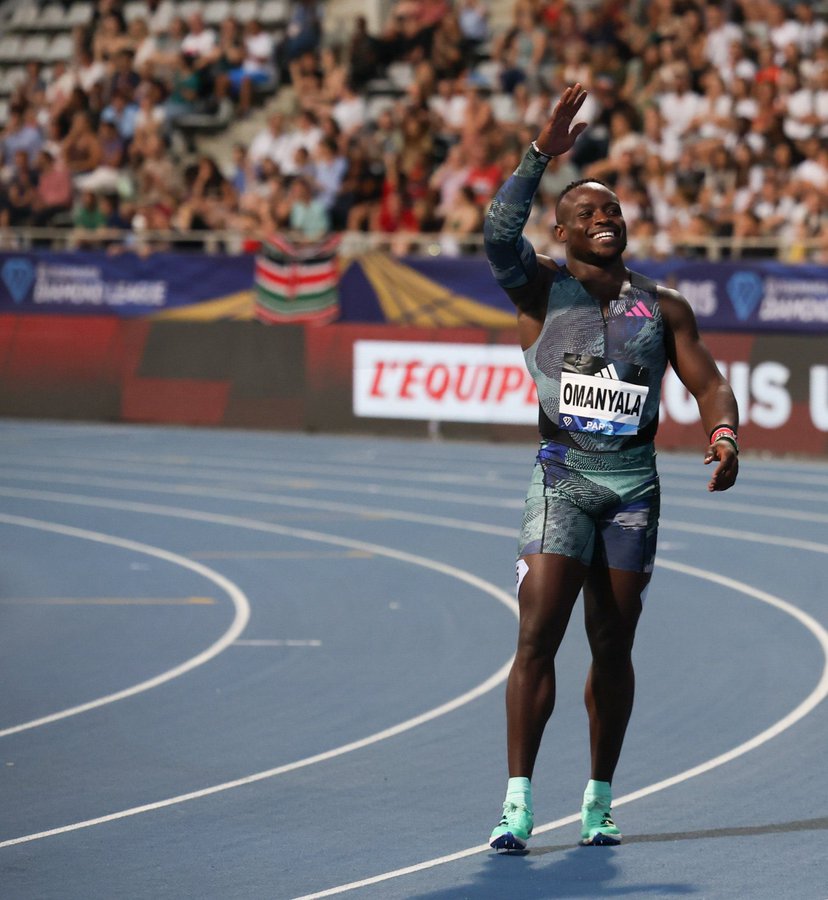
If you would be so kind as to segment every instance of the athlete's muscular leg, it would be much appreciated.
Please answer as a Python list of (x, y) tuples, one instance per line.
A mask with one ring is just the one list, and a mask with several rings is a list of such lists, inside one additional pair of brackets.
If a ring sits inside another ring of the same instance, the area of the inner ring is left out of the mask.
[(544, 729), (555, 704), (555, 656), (565, 633), (575, 601), (580, 591), (587, 567), (577, 560), (554, 554), (530, 554), (522, 558), (528, 568), (519, 588), (520, 620), (516, 655), (506, 689), (508, 761), (510, 777), (531, 777)]
[(585, 698), (589, 719), (592, 769), (591, 777), (598, 781), (611, 782), (620, 754), (626, 729), (632, 709), (634, 694), (634, 672), (631, 656), (636, 627), (642, 608), (642, 596), (651, 575), (597, 566), (593, 566), (587, 574), (584, 586), (584, 600), (586, 629), (592, 653), (592, 662), (586, 682)]

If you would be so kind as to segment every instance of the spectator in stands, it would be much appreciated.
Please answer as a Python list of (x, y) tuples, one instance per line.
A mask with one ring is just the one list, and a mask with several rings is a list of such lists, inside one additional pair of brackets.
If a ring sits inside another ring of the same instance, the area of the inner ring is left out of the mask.
[(474, 193), (469, 186), (463, 185), (457, 192), (454, 202), (445, 217), (440, 232), (440, 245), (443, 253), (450, 256), (460, 256), (464, 248), (463, 239), (481, 232), (483, 221), (483, 213), (475, 198)]
[(260, 168), (264, 160), (269, 159), (278, 163), (286, 158), (289, 152), (289, 140), (285, 124), (285, 117), (280, 113), (274, 113), (268, 119), (266, 127), (255, 134), (249, 146), (248, 155), (254, 167)]
[(89, 191), (115, 193), (124, 186), (125, 177), (120, 170), (126, 159), (125, 143), (118, 133), (114, 123), (102, 120), (99, 125), (97, 134), (100, 151), (100, 157), (98, 165), (91, 171), (76, 175), (74, 181), (77, 188), (82, 191)]
[(469, 169), (465, 183), (471, 190), (477, 204), (483, 209), (487, 206), (501, 182), (501, 169), (493, 158), (487, 142), (479, 140), (468, 148)]
[(68, 169), (75, 176), (90, 173), (100, 165), (102, 157), (102, 149), (100, 140), (93, 126), (93, 120), (89, 111), (81, 110), (73, 114), (71, 126), (67, 135), (63, 140), (61, 150)]
[(183, 117), (198, 112), (202, 88), (204, 83), (202, 73), (196, 66), (193, 57), (182, 52), (179, 57), (172, 81), (169, 95), (164, 104), (165, 121), (174, 125)]
[(489, 9), (484, 0), (459, 0), (457, 13), (460, 30), (464, 44), (464, 52), (467, 59), (471, 59), (472, 57), (490, 37), (489, 22)]
[(5, 127), (0, 134), (0, 143), (2, 143), (2, 162), (5, 175), (9, 175), (14, 168), (16, 155), (19, 151), (24, 151), (30, 164), (34, 162), (43, 142), (40, 131), (31, 119), (15, 107), (9, 111), (9, 117)]
[(126, 30), (122, 16), (114, 13), (109, 13), (103, 17), (94, 33), (92, 41), (92, 54), (95, 60), (104, 65), (115, 60), (116, 56), (124, 50), (131, 48), (131, 39)]
[(372, 80), (378, 77), (380, 72), (380, 53), (378, 40), (368, 32), (367, 19), (363, 16), (358, 16), (354, 21), (354, 28), (348, 43), (347, 56), (348, 77), (357, 90), (361, 90)]
[(292, 181), (289, 192), (290, 207), (289, 224), (290, 230), (300, 237), (310, 239), (321, 237), (329, 231), (330, 225), (329, 215), (321, 199), (314, 197), (312, 188), (309, 182), (305, 177), (297, 176)]
[(133, 100), (131, 94), (123, 90), (118, 90), (113, 94), (109, 103), (103, 110), (101, 114), (101, 121), (113, 124), (125, 146), (134, 138), (139, 114), (139, 106)]
[(491, 57), (501, 65), (500, 86), (507, 93), (512, 93), (517, 84), (530, 80), (533, 88), (537, 86), (541, 63), (545, 58), (548, 47), (548, 38), (546, 30), (541, 26), (533, 7), (527, 0), (521, 0), (515, 5), (514, 20), (512, 28), (495, 39)]
[(15, 227), (23, 226), (31, 224), (32, 215), (36, 200), (37, 182), (38, 173), (34, 167), (30, 165), (28, 154), (25, 150), (19, 150), (15, 152), (13, 161), (14, 173), (6, 188), (6, 204), (8, 211), (8, 225)]
[(14, 88), (9, 100), (10, 107), (25, 108), (33, 107), (39, 108), (45, 105), (47, 82), (43, 75), (43, 68), (41, 60), (30, 60), (26, 63), (24, 77)]
[(118, 93), (123, 94), (129, 101), (133, 99), (135, 91), (141, 80), (140, 76), (133, 66), (134, 54), (130, 47), (125, 47), (117, 52), (112, 63), (109, 67), (110, 73), (104, 81), (104, 98), (108, 103)]
[(227, 73), (234, 93), (238, 100), (237, 111), (240, 117), (247, 115), (251, 109), (254, 87), (275, 82), (275, 47), (271, 35), (266, 32), (258, 20), (253, 19), (245, 25), (243, 43), (244, 51), (241, 65), (230, 69)]
[(168, 153), (164, 140), (160, 134), (156, 132), (148, 135), (144, 146), (143, 157), (136, 169), (136, 192), (139, 203), (146, 205), (157, 203), (168, 193), (178, 191), (181, 181), (180, 172)]
[(429, 181), (429, 189), (437, 193), (438, 201), (436, 209), (438, 215), (444, 219), (448, 217), (455, 206), (460, 192), (466, 187), (470, 168), (464, 149), (459, 143), (449, 147), (445, 160), (435, 169)]
[(36, 194), (33, 204), (33, 224), (38, 227), (45, 227), (51, 225), (57, 216), (72, 209), (73, 187), (70, 173), (59, 158), (55, 158), (49, 150), (44, 149), (38, 154), (37, 161), (38, 176)]
[(128, 25), (129, 48), (132, 52), (132, 66), (137, 73), (143, 74), (146, 68), (152, 64), (152, 60), (158, 52), (159, 46), (157, 38), (151, 31), (145, 18), (138, 17), (132, 20)]
[(106, 215), (99, 207), (97, 195), (91, 191), (84, 191), (81, 196), (80, 201), (73, 215), (73, 223), (74, 227), (73, 242), (74, 246), (80, 249), (93, 249), (99, 246), (99, 233), (106, 223)]
[(296, 64), (302, 57), (313, 53), (319, 45), (322, 32), (322, 8), (318, 0), (294, 0), (284, 40), (279, 50), (280, 59), (289, 72), (293, 81)]
[(87, 94), (91, 91), (96, 84), (103, 82), (107, 75), (107, 71), (104, 61), (95, 58), (88, 46), (84, 45), (78, 49), (72, 70), (77, 82), (78, 87)]
[(331, 138), (324, 138), (319, 142), (314, 159), (313, 176), (313, 184), (316, 194), (327, 214), (333, 206), (339, 192), (347, 170), (347, 162), (344, 156), (340, 154), (336, 141)]
[(248, 154), (247, 147), (240, 142), (233, 145), (231, 166), (226, 176), (236, 194), (240, 198), (255, 187), (257, 179), (255, 167)]
[(217, 42), (217, 37), (214, 30), (205, 26), (202, 13), (198, 9), (189, 16), (187, 22), (188, 30), (181, 43), (181, 53), (192, 60), (194, 68), (199, 70), (204, 69), (210, 65), (212, 52)]
[(432, 40), (430, 59), (437, 78), (457, 78), (467, 67), (467, 58), (464, 53), (463, 36), (457, 16), (452, 10), (447, 15), (441, 19), (435, 28)]

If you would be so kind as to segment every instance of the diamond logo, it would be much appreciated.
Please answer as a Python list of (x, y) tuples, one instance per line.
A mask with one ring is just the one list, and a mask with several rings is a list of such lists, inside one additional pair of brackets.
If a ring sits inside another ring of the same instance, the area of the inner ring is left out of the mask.
[(747, 320), (755, 310), (764, 295), (764, 286), (762, 278), (756, 273), (751, 271), (737, 271), (729, 279), (726, 286), (727, 293), (736, 314), (741, 321)]
[(16, 304), (20, 304), (28, 293), (34, 281), (34, 267), (28, 259), (22, 258), (10, 258), (4, 263), (0, 272), (0, 277)]
[(563, 416), (563, 421), (564, 425), (568, 426), (572, 423), (573, 419), (569, 416)]

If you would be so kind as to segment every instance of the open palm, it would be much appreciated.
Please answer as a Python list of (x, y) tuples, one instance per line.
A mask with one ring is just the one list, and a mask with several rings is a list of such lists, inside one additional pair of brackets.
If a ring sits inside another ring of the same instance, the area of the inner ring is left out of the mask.
[(587, 123), (579, 123), (572, 127), (572, 122), (584, 103), (587, 93), (580, 83), (576, 83), (565, 90), (555, 107), (549, 120), (541, 131), (536, 141), (537, 148), (544, 154), (550, 156), (558, 156), (568, 151), (587, 126)]

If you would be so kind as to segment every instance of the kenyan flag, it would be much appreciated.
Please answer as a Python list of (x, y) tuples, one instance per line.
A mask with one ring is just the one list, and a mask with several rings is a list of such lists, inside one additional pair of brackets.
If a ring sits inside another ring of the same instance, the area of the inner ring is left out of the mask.
[(256, 314), (261, 321), (269, 323), (297, 323), (306, 322), (325, 323), (335, 320), (339, 314), (338, 295), (339, 270), (337, 253), (340, 240), (339, 235), (334, 235), (322, 241), (293, 243), (281, 236), (272, 236), (263, 242), (261, 254), (257, 255), (255, 269), (256, 297)]

